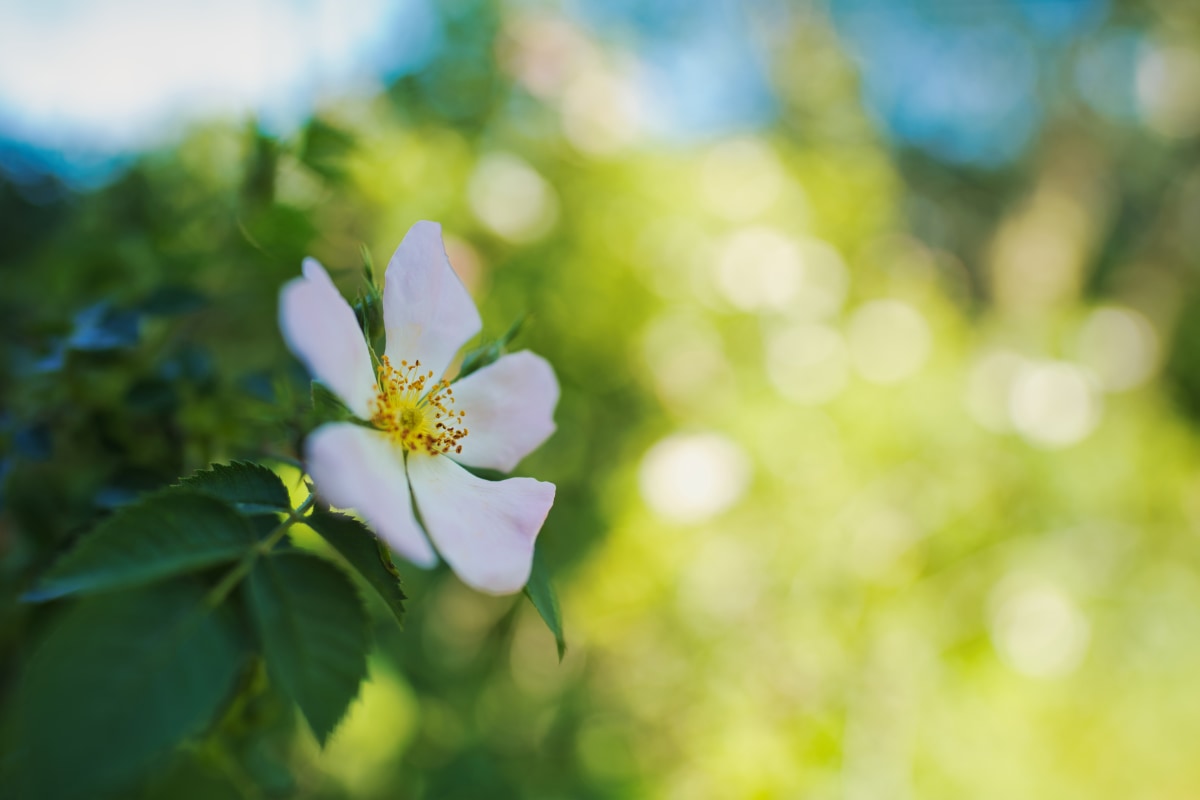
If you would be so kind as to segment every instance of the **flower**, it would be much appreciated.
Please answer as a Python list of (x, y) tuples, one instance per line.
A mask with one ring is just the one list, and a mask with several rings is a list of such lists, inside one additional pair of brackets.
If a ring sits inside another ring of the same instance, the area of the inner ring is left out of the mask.
[(555, 485), (528, 478), (488, 481), (475, 476), (463, 466), (510, 471), (554, 432), (553, 414), (560, 390), (552, 368), (543, 358), (527, 351), (511, 353), (451, 384), (445, 374), (456, 352), (481, 329), (481, 319), (471, 298), (451, 268), (437, 223), (419, 222), (407, 233), (387, 266), (382, 300), (387, 349), (376, 368), (353, 311), (316, 259), (304, 259), (301, 276), (281, 289), (279, 315), (281, 331), (291, 351), (359, 417), (374, 427), (348, 422), (323, 424), (307, 437), (304, 456), (319, 495), (333, 506), (354, 509), (392, 549), (418, 566), (433, 567), (439, 553), (466, 584), (492, 594), (519, 592), (529, 578), (535, 540), (554, 500)]

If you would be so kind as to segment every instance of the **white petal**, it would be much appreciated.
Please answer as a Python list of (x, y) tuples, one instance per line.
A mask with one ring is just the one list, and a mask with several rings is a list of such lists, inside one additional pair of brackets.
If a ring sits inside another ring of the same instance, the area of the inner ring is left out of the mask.
[(464, 423), (470, 433), (461, 441), (462, 451), (452, 457), (460, 463), (508, 472), (523, 458), (543, 443), (555, 430), (553, 415), (559, 396), (559, 387), (553, 369), (545, 359), (527, 350), (502, 356), (495, 362), (453, 384), (454, 409), (466, 411)]
[(352, 423), (335, 423), (322, 426), (307, 437), (306, 460), (318, 494), (332, 506), (356, 510), (377, 534), (396, 552), (418, 566), (429, 567), (437, 562), (436, 554), (414, 518), (402, 450), (392, 445), (382, 434)]
[(440, 378), (459, 349), (481, 329), (482, 323), (471, 297), (452, 269), (441, 238), (441, 225), (431, 222), (418, 222), (409, 231), (393, 255), (387, 267), (383, 301), (388, 357), (397, 366), (402, 359), (409, 361), (420, 360), (424, 369), (431, 370)]
[(289, 348), (305, 365), (313, 376), (327, 385), (356, 415), (366, 418), (370, 416), (370, 404), (375, 394), (376, 381), (369, 352), (353, 311), (316, 259), (306, 258), (303, 263), (303, 277), (291, 280), (281, 289), (279, 304), (279, 323), (284, 338)]
[(440, 553), (463, 582), (481, 591), (498, 595), (518, 592), (527, 582), (531, 568), (535, 540), (554, 500), (555, 485), (526, 478), (516, 478), (495, 482), (479, 479), (444, 456), (409, 454), (408, 472), (421, 518)]

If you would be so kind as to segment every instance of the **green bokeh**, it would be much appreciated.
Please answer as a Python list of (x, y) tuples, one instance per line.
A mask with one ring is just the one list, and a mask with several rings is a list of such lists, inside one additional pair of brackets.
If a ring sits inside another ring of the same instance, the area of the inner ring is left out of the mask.
[[(270, 693), (257, 700), (275, 738), (247, 737), (233, 766), (197, 747), (155, 775), (147, 795), (392, 798), (857, 797), (1185, 798), (1199, 785), (1200, 698), (1192, 687), (1200, 664), (1200, 450), (1194, 427), (1200, 402), (1196, 132), (1098, 118), (1063, 89), (1023, 159), (990, 171), (955, 168), (891, 145), (862, 106), (854, 64), (816, 11), (775, 34), (786, 46), (762, 53), (783, 109), (774, 127), (681, 145), (642, 138), (621, 97), (629, 87), (620, 52), (547, 12), (544, 35), (570, 30), (550, 86), (520, 69), (539, 55), (515, 10), (492, 5), (452, 36), (455, 46), (375, 99), (331, 103), (302, 134), (279, 142), (246, 125), (195, 128), (176, 148), (145, 155), (110, 187), (36, 203), (13, 181), (0, 182), (0, 441), (3, 445), (1, 688), (7, 697), (54, 612), (15, 599), (76, 539), (122, 502), (214, 461), (261, 460), (294, 484), (297, 446), (309, 422), (307, 381), (276, 330), (276, 293), (308, 254), (322, 260), (351, 299), (360, 289), (362, 244), (381, 268), (412, 222), (435, 219), (493, 337), (528, 313), (516, 346), (546, 355), (563, 384), (555, 436), (517, 471), (556, 483), (559, 493), (538, 546), (559, 587), (569, 646), (564, 660), (528, 601), (473, 594), (444, 569), (425, 573), (399, 561), (409, 605), (402, 633), (384, 602), (364, 593), (375, 623), (370, 683), (324, 751)], [(1196, 10), (1166, 2), (1120, 5), (1091, 37), (1125, 26), (1196, 49)]]

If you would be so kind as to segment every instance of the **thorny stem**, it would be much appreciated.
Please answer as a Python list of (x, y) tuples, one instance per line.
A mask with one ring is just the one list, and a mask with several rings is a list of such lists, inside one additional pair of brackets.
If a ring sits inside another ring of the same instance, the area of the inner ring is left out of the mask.
[(310, 494), (306, 500), (297, 508), (289, 512), (287, 517), (265, 537), (246, 552), (239, 561), (206, 596), (205, 603), (210, 608), (216, 608), (249, 572), (259, 557), (268, 553), (275, 547), (294, 523), (303, 521), (305, 513), (311, 508), (315, 501), (315, 496)]

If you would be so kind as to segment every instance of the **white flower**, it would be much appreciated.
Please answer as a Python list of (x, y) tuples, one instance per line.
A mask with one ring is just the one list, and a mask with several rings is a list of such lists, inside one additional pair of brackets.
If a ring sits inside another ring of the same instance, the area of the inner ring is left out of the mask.
[(351, 423), (328, 423), (310, 433), (304, 455), (318, 494), (332, 506), (355, 509), (392, 549), (420, 567), (436, 564), (435, 548), (464, 582), (478, 590), (501, 595), (519, 591), (528, 580), (536, 538), (555, 498), (555, 485), (524, 477), (491, 482), (474, 476), (461, 465), (508, 471), (552, 434), (559, 387), (552, 368), (543, 358), (527, 351), (508, 354), (451, 385), (444, 376), (456, 352), (482, 328), (474, 303), (450, 266), (437, 223), (419, 222), (410, 229), (388, 264), (382, 298), (387, 350), (377, 371), (353, 312), (316, 259), (304, 259), (302, 277), (291, 281), (280, 290), (280, 327), (290, 348), (359, 418), (373, 422), (374, 429)]

